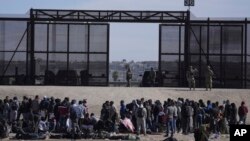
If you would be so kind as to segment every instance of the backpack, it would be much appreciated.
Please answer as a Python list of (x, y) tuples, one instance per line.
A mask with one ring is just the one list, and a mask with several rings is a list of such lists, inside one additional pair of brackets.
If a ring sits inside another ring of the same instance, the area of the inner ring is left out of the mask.
[(49, 101), (45, 100), (43, 100), (40, 104), (40, 109), (47, 109), (45, 110), (49, 109), (49, 105), (50, 105)]
[(13, 103), (12, 101), (11, 108), (13, 111), (19, 110), (18, 109), (18, 103), (14, 101)]
[(186, 116), (191, 116), (192, 114), (191, 115), (192, 110), (191, 112), (192, 108), (190, 106), (186, 106), (185, 112)]
[(137, 112), (137, 116), (140, 118), (143, 118), (144, 117), (143, 108), (139, 107), (141, 108), (138, 108)]

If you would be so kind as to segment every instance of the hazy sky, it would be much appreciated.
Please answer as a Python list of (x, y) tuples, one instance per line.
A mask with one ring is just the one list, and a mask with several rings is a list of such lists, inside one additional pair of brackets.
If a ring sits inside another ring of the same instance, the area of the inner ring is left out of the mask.
[[(103, 10), (166, 10), (164, 11), (173, 10), (187, 10), (187, 7), (184, 7), (184, 0), (0, 0), (0, 14), (23, 14), (27, 12), (30, 8), (59, 9), (78, 9), (83, 10), (87, 9), (96, 10), (102, 9)], [(144, 60), (158, 60), (158, 32), (159, 24), (139, 24), (117, 23), (116, 24), (112, 23), (110, 30), (110, 61), (123, 59), (139, 61)], [(194, 15), (198, 17), (250, 17), (250, 0), (195, 0), (195, 7), (192, 7), (191, 10)]]

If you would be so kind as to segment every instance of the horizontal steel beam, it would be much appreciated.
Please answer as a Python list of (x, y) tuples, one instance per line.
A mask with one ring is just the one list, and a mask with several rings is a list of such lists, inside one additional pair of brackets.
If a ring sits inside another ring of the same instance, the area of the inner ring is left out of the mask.
[(106, 10), (58, 10), (36, 9), (31, 9), (30, 12), (32, 16), (32, 18), (36, 21), (70, 21), (91, 22), (142, 22), (157, 23), (178, 21), (179, 22), (185, 22), (187, 19), (187, 11), (128, 11)]

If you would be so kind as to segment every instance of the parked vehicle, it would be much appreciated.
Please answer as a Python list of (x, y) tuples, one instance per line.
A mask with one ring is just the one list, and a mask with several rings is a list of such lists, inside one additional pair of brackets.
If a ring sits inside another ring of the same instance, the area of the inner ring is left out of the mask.
[[(150, 75), (150, 71), (144, 71), (144, 73), (142, 77), (142, 80), (140, 84), (141, 87), (150, 87), (151, 85), (151, 84), (149, 76)], [(160, 71), (155, 71), (156, 73), (156, 75), (154, 87), (158, 87), (162, 85), (162, 77), (160, 73), (158, 72)]]

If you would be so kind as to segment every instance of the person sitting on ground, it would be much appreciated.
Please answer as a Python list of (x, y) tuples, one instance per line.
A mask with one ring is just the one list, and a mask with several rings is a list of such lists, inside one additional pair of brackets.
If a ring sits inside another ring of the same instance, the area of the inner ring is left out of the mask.
[(9, 136), (9, 132), (8, 125), (6, 121), (6, 120), (1, 117), (0, 118), (0, 139), (7, 138)]
[(44, 117), (43, 116), (39, 122), (38, 129), (39, 134), (40, 133), (47, 133), (45, 132), (49, 131), (49, 127), (47, 121), (46, 123), (46, 118)]
[(80, 123), (80, 128), (85, 130), (92, 131), (94, 126), (94, 124), (88, 113), (86, 113), (83, 120), (82, 119), (82, 123)]
[(91, 113), (90, 116), (91, 121), (94, 126), (98, 121), (98, 119), (96, 118), (94, 113)]
[(129, 118), (125, 116), (123, 120), (122, 118), (120, 121), (120, 125), (119, 130), (121, 132), (128, 133), (126, 132), (134, 133), (135, 129), (133, 124), (130, 118)]

